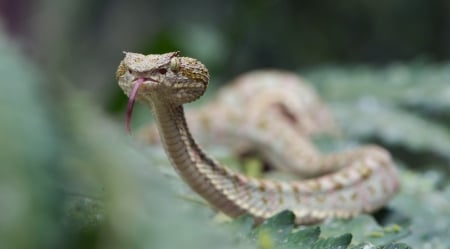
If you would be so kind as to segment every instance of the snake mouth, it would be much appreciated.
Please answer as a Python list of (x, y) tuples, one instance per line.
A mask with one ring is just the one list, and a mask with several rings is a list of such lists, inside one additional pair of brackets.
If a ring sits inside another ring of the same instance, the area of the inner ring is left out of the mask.
[(158, 82), (159, 81), (153, 80), (155, 79), (145, 77), (141, 77), (134, 80), (134, 85), (130, 94), (129, 97), (126, 114), (126, 131), (131, 134), (131, 119), (137, 93), (140, 87), (144, 84), (154, 84)]

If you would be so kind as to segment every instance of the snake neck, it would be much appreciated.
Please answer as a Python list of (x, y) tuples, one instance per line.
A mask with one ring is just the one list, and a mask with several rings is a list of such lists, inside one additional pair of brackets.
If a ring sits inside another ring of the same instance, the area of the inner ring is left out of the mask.
[(179, 175), (183, 178), (192, 189), (204, 198), (217, 209), (232, 217), (236, 217), (245, 213), (245, 210), (237, 205), (233, 199), (234, 194), (227, 190), (232, 188), (229, 186), (235, 184), (237, 176), (242, 177), (238, 174), (232, 172), (218, 163), (213, 159), (207, 156), (193, 138), (190, 133), (184, 114), (184, 109), (182, 105), (173, 105), (162, 102), (151, 102), (150, 106), (154, 114), (160, 134), (161, 141), (171, 163), (174, 167)]

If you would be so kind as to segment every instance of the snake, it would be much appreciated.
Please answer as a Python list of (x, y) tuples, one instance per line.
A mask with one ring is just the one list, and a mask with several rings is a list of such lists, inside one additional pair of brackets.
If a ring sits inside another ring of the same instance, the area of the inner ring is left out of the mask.
[[(192, 135), (186, 120), (184, 104), (195, 101), (205, 94), (210, 78), (207, 67), (196, 59), (182, 56), (177, 52), (144, 55), (139, 53), (125, 52), (125, 57), (119, 64), (116, 74), (119, 86), (129, 98), (127, 113), (127, 125), (128, 129), (135, 100), (145, 104), (153, 114), (161, 142), (172, 166), (189, 187), (205, 199), (214, 208), (233, 218), (246, 214), (250, 215), (259, 223), (284, 210), (291, 210), (295, 216), (295, 223), (301, 225), (317, 223), (329, 218), (350, 218), (363, 213), (371, 213), (385, 206), (395, 195), (399, 189), (398, 175), (390, 153), (383, 148), (375, 145), (365, 146), (348, 151), (326, 155), (311, 153), (299, 154), (305, 157), (301, 167), (293, 166), (285, 166), (290, 170), (308, 167), (320, 169), (309, 174), (315, 176), (304, 179), (284, 181), (253, 178), (233, 170), (217, 161), (202, 148)], [(256, 116), (265, 116), (263, 127), (276, 121), (269, 111), (260, 110)], [(322, 165), (333, 165), (326, 168)], [(285, 85), (279, 84), (280, 89)], [(216, 111), (220, 116), (220, 110)], [(250, 117), (254, 114), (246, 114)]]
[[(293, 174), (297, 177), (305, 178), (318, 176), (335, 170), (343, 165), (337, 164), (333, 154), (323, 154), (320, 160), (313, 162), (309, 160), (319, 158), (320, 152), (310, 140), (317, 135), (326, 135), (335, 137), (340, 134), (330, 111), (316, 92), (307, 81), (298, 75), (284, 70), (265, 69), (252, 71), (241, 75), (220, 89), (217, 94), (203, 106), (187, 109), (186, 118), (191, 132), (201, 145), (222, 145), (230, 149), (234, 155), (241, 159), (257, 157), (263, 164), (266, 169), (275, 169)], [(144, 144), (160, 146), (159, 132), (156, 125), (153, 123), (140, 129), (135, 137)]]

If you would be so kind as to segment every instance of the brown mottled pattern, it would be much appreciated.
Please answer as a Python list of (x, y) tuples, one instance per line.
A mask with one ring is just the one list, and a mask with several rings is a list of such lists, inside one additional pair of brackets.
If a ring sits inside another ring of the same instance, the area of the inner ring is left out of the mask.
[[(317, 164), (323, 174), (325, 169), (326, 173), (307, 180), (288, 182), (281, 182), (249, 178), (226, 168), (207, 155), (195, 141), (189, 130), (182, 105), (187, 102), (193, 101), (202, 96), (208, 83), (209, 77), (206, 67), (197, 60), (185, 57), (180, 57), (178, 52), (159, 55), (144, 55), (127, 52), (116, 73), (119, 83), (125, 94), (129, 95), (137, 81), (141, 82), (135, 99), (146, 104), (153, 110), (161, 141), (172, 164), (185, 182), (212, 205), (233, 218), (249, 212), (257, 221), (261, 221), (285, 209), (290, 209), (295, 213), (297, 224), (307, 224), (321, 221), (328, 217), (337, 217), (348, 218), (363, 212), (370, 212), (380, 208), (387, 203), (398, 190), (398, 182), (394, 166), (388, 152), (379, 147), (369, 146), (358, 148), (354, 150), (332, 155), (323, 155), (316, 153), (307, 140), (299, 140), (300, 149), (295, 150), (299, 155), (299, 162)], [(242, 131), (252, 133), (255, 139), (268, 129), (278, 129), (281, 133), (274, 133), (275, 137), (266, 136), (260, 143), (272, 142), (281, 147), (287, 140), (278, 141), (277, 136), (295, 135), (292, 127), (275, 124), (280, 112), (271, 112), (272, 106), (263, 97), (250, 104), (255, 112), (246, 114), (250, 121), (245, 123), (264, 124), (259, 131), (252, 130), (253, 126), (249, 126)], [(259, 75), (259, 82), (268, 86), (275, 93), (286, 85), (275, 86), (273, 75), (263, 73)], [(227, 113), (238, 122), (243, 106), (238, 105), (236, 109), (225, 109), (219, 105), (215, 111), (219, 116)], [(240, 85), (242, 92), (249, 95), (274, 96), (264, 91), (257, 91), (248, 84)], [(301, 124), (301, 134), (314, 133), (312, 124)], [(296, 77), (282, 74), (286, 82), (296, 83)], [(225, 102), (232, 103), (234, 99), (229, 95), (224, 97)], [(217, 120), (209, 117), (207, 123), (212, 126)], [(296, 122), (296, 116), (288, 116), (289, 122)], [(281, 159), (284, 155), (282, 151), (275, 158)], [(315, 106), (310, 104), (295, 107), (301, 109), (307, 106)], [(291, 106), (296, 106), (296, 102), (291, 102), (286, 98)], [(282, 98), (282, 91), (279, 92), (278, 98)], [(305, 103), (312, 100), (304, 97)], [(304, 108), (301, 113), (309, 113)]]
[(209, 78), (206, 68), (201, 68), (194, 66), (200, 63), (195, 59), (194, 59), (187, 57), (182, 57), (181, 59), (180, 57), (181, 63), (180, 72), (183, 76), (198, 82), (206, 83), (204, 84), (207, 85), (208, 83)]

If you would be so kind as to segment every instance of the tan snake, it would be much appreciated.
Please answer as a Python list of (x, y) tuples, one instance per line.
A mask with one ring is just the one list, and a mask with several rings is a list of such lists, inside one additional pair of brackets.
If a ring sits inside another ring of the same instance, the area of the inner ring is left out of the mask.
[[(287, 208), (295, 213), (297, 224), (306, 224), (318, 222), (328, 217), (337, 217), (348, 218), (363, 212), (371, 212), (378, 209), (387, 203), (398, 190), (397, 174), (388, 152), (379, 147), (369, 146), (333, 156), (332, 162), (339, 165), (333, 172), (311, 179), (290, 182), (262, 180), (251, 178), (230, 170), (214, 160), (201, 149), (191, 135), (185, 120), (183, 104), (194, 101), (203, 95), (208, 84), (209, 76), (207, 68), (197, 60), (186, 57), (180, 57), (178, 52), (156, 55), (145, 55), (134, 53), (126, 53), (118, 68), (116, 76), (123, 91), (130, 97), (129, 114), (131, 114), (132, 104), (135, 99), (148, 105), (153, 113), (160, 133), (161, 141), (172, 164), (186, 183), (212, 205), (229, 216), (234, 217), (247, 213), (253, 216), (257, 221), (261, 221)], [(311, 163), (320, 164), (323, 158), (318, 155)]]
[[(311, 136), (319, 134), (335, 135), (339, 133), (331, 113), (315, 91), (306, 81), (297, 75), (286, 71), (266, 69), (245, 73), (223, 87), (214, 98), (206, 104), (194, 109), (187, 110), (186, 117), (192, 135), (203, 145), (215, 145), (220, 144), (230, 148), (237, 157), (258, 157), (269, 166), (286, 172), (293, 173), (298, 177), (305, 178), (318, 176), (346, 166), (337, 162), (334, 154), (322, 155), (311, 141)], [(160, 145), (159, 131), (154, 123), (137, 132), (136, 138), (145, 144)]]

